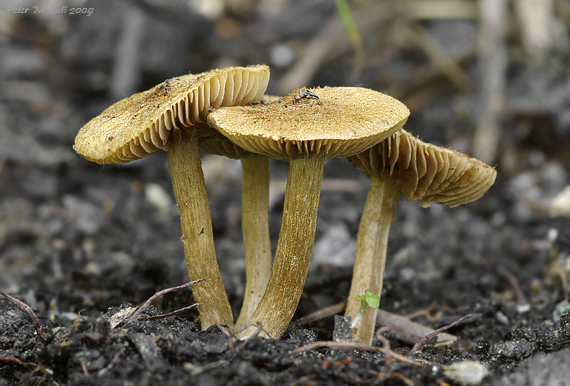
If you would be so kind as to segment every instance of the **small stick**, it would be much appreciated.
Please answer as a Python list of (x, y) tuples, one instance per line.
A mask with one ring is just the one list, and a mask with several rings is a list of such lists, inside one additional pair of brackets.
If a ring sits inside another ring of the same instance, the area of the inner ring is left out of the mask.
[(4, 357), (0, 356), (0, 361), (11, 362), (13, 362), (21, 365), (27, 368), (27, 369), (31, 369), (33, 367), (37, 367), (37, 365), (33, 363), (31, 363), (25, 362), (17, 358), (13, 357)]
[(447, 325), (442, 327), (427, 335), (419, 341), (413, 346), (409, 356), (412, 357), (416, 354), (414, 353), (419, 350), (421, 346), (434, 337), (454, 326), (472, 317), (472, 314), (467, 314), (455, 321)]
[(47, 332), (42, 324), (41, 326), (39, 319), (31, 307), (26, 304), (18, 299), (9, 295), (4, 292), (0, 290), (0, 294), (16, 305), (20, 308), (27, 313), (30, 318), (33, 325), (38, 333), (39, 337), (44, 341), (47, 336)]
[(298, 327), (317, 321), (341, 312), (345, 309), (346, 305), (346, 301), (345, 301), (322, 309), (305, 316), (301, 318), (294, 322), (295, 326)]
[(409, 38), (415, 43), (417, 47), (424, 51), (433, 65), (439, 69), (440, 73), (444, 75), (452, 83), (460, 90), (464, 92), (469, 92), (477, 89), (476, 85), (469, 77), (460, 65), (455, 61), (447, 56), (439, 46), (437, 42), (431, 37), (425, 29), (418, 24), (415, 25), (415, 26), (407, 30)]
[(234, 338), (238, 334), (252, 326), (257, 327), (255, 331), (249, 335), (245, 337), (240, 339), (242, 342), (236, 350), (238, 352), (246, 348), (247, 345), (250, 340), (260, 335), (261, 332), (264, 332), (269, 339), (274, 339), (264, 328), (262, 322), (254, 323), (248, 323), (241, 329), (233, 334), (232, 335)]
[(377, 330), (375, 334), (377, 339), (382, 343), (382, 348), (384, 349), (385, 361), (383, 372), (384, 374), (389, 370), (393, 363), (393, 359), (392, 354), (390, 350), (390, 344), (388, 339), (381, 334), (389, 331), (389, 327), (382, 327)]
[[(377, 317), (377, 323), (380, 325), (385, 325), (389, 327), (391, 332), (399, 339), (412, 345), (422, 338), (426, 335), (432, 333), (433, 329), (431, 328), (411, 320), (406, 317), (393, 314), (379, 309)], [(438, 341), (437, 345), (442, 345), (447, 344), (456, 340), (455, 336), (445, 333), (438, 336)]]
[(248, 342), (247, 341), (256, 337), (262, 332), (266, 334), (269, 339), (274, 339), (264, 328), (262, 323), (260, 322), (256, 322), (258, 323), (250, 323), (246, 324), (243, 328), (234, 333), (233, 336), (234, 336), (242, 332), (248, 328), (253, 326), (254, 327), (258, 327), (253, 333), (241, 339), (241, 340), (245, 341), (244, 343)]
[[(504, 108), (506, 104), (506, 89), (507, 67), (509, 63), (506, 35), (507, 26), (510, 15), (510, 3), (506, 0), (482, 0), (478, 2), (480, 10), (480, 27), (478, 31), (478, 64), (481, 75), (478, 105), (474, 113), (477, 118), (476, 127), (473, 138), (472, 150), (475, 157), (487, 163), (492, 163), (498, 158), (500, 150), (501, 128), (504, 117)], [(536, 26), (534, 19), (532, 28)]]
[(515, 276), (514, 276), (508, 271), (503, 267), (499, 266), (497, 269), (497, 273), (509, 282), (515, 293), (517, 300), (517, 305), (523, 305), (527, 304), (526, 299), (521, 289)]
[(231, 334), (228, 328), (225, 327), (225, 326), (218, 323), (217, 325), (216, 323), (217, 328), (228, 338), (228, 349), (230, 350), (233, 348), (234, 344)]
[(409, 386), (412, 386), (416, 384), (410, 379), (403, 375), (403, 374), (395, 372), (389, 375), (388, 379), (393, 378), (400, 380), (400, 381)]
[(410, 319), (410, 320), (419, 316), (423, 315), (431, 322), (435, 322), (439, 320), (442, 314), (442, 312), (440, 311), (436, 311), (434, 315), (431, 315), (430, 312), (433, 308), (435, 304), (436, 303), (432, 303), (428, 308), (411, 313), (412, 314), (405, 315), (406, 318)]
[(197, 283), (205, 281), (205, 279), (199, 279), (194, 281), (186, 283), (182, 285), (162, 290), (156, 293), (147, 300), (131, 317), (127, 323), (133, 323), (139, 317), (143, 310), (144, 310), (157, 298), (168, 293), (176, 290), (185, 288)]
[(166, 314), (164, 314), (153, 316), (149, 316), (148, 319), (150, 320), (157, 319), (161, 319), (170, 317), (199, 306), (203, 305), (203, 303), (197, 303), (178, 309)]
[(85, 375), (89, 375), (89, 372), (86, 366), (85, 362), (81, 361), (80, 360), (80, 365), (84, 374)]
[[(412, 321), (407, 317), (396, 315), (383, 310), (378, 310), (377, 322), (382, 325), (388, 325), (398, 338), (409, 343), (414, 343), (421, 337), (423, 337), (427, 333), (428, 327)], [(346, 301), (345, 301), (322, 309), (301, 318), (294, 322), (296, 327), (300, 327), (305, 325), (328, 317), (343, 311), (346, 306)], [(455, 340), (455, 337), (450, 335), (445, 337), (450, 341)], [(419, 311), (423, 313), (427, 311)], [(406, 333), (411, 331), (411, 334)], [(432, 331), (430, 327), (429, 331)]]
[[(381, 334), (389, 331), (389, 327), (380, 327), (376, 332), (376, 338), (382, 342), (383, 346), (385, 359), (385, 363), (383, 369), (378, 378), (387, 379), (395, 378), (400, 380), (407, 385), (414, 385), (414, 383), (409, 379), (402, 374), (397, 372), (393, 369), (390, 371), (392, 367), (395, 355), (391, 350), (389, 340)], [(402, 362), (408, 363), (410, 362), (403, 361)]]

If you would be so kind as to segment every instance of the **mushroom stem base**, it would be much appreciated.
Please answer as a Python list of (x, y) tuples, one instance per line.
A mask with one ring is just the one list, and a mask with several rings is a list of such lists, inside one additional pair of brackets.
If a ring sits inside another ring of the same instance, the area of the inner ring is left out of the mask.
[[(388, 238), (393, 217), (401, 192), (400, 186), (391, 179), (372, 176), (365, 206), (359, 227), (357, 238), (357, 245), (353, 275), (345, 315), (354, 317), (360, 312), (361, 302), (356, 300), (355, 297), (362, 296), (367, 289), (381, 296), (383, 281), (383, 275), (385, 267)], [(368, 307), (365, 312), (359, 324), (353, 328), (353, 335), (355, 342), (361, 342), (365, 344), (371, 344), (374, 335), (376, 317), (378, 310)]]
[[(308, 272), (316, 228), (317, 214), (325, 159), (321, 156), (312, 158), (300, 158), (290, 161), (286, 190), (284, 208), (279, 239), (272, 270), (267, 289), (261, 301), (250, 319), (250, 323), (262, 322), (264, 328), (273, 338), (278, 339), (283, 335), (297, 308), (303, 289)], [(251, 327), (240, 334), (239, 337), (246, 337), (254, 331), (256, 327)]]
[(198, 138), (192, 136), (183, 130), (181, 137), (168, 153), (168, 158), (174, 192), (181, 216), (182, 238), (186, 259), (186, 263), (190, 280), (205, 279), (205, 281), (196, 285), (192, 289), (196, 302), (204, 304), (198, 307), (203, 330), (214, 324), (219, 323), (233, 329), (233, 318), (230, 305), (225, 291), (215, 253), (210, 208), (201, 163), (198, 144)]

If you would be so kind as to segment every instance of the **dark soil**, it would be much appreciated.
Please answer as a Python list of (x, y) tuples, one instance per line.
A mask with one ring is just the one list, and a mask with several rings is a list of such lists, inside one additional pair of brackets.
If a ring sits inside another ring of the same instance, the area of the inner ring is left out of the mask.
[[(34, 309), (30, 314), (9, 299), (0, 296), (0, 385), (223, 385), (328, 385), (383, 384), (442, 385), (459, 383), (445, 366), (467, 360), (479, 362), (489, 371), (482, 385), (564, 385), (570, 378), (570, 316), (567, 279), (570, 268), (570, 218), (548, 216), (552, 201), (570, 182), (570, 69), (569, 10), (564, 1), (556, 1), (551, 15), (558, 24), (557, 40), (537, 58), (524, 50), (522, 21), (509, 9), (503, 93), (507, 102), (498, 117), (498, 150), (490, 161), (498, 170), (497, 182), (480, 201), (453, 209), (434, 204), (429, 210), (401, 199), (391, 231), (381, 308), (402, 316), (420, 312), (413, 320), (435, 330), (470, 314), (449, 331), (458, 341), (438, 348), (432, 339), (411, 353), (413, 344), (391, 330), (384, 334), (392, 351), (416, 362), (385, 354), (382, 341), (374, 341), (376, 349), (325, 347), (304, 350), (304, 345), (333, 339), (333, 315), (299, 327), (291, 326), (281, 341), (254, 338), (243, 342), (230, 337), (222, 325), (201, 332), (195, 309), (169, 318), (150, 318), (193, 304), (191, 289), (175, 290), (156, 301), (131, 324), (126, 315), (158, 291), (187, 282), (178, 216), (164, 152), (126, 165), (96, 165), (81, 158), (71, 148), (78, 129), (114, 101), (177, 75), (232, 65), (269, 63), (272, 73), (268, 94), (281, 93), (297, 64), (311, 54), (303, 51), (337, 14), (333, 1), (321, 0), (272, 2), (268, 1), (210, 2), (227, 5), (224, 12), (206, 17), (183, 2), (62, 0), (52, 7), (68, 6), (66, 14), (34, 12), (34, 0), (17, 1), (28, 13), (11, 13), (12, 1), (0, 2), (0, 237), (0, 289)], [(426, 140), (472, 154), (484, 90), (462, 88), (448, 79), (417, 40), (405, 38), (403, 31), (419, 25), (440, 47), (443, 55), (455, 58), (478, 40), (479, 22), (473, 20), (409, 19), (400, 16), (375, 22), (359, 18), (375, 2), (354, 0), (355, 17), (362, 30), (366, 58), (356, 71), (354, 54), (344, 35), (319, 61), (305, 86), (360, 85), (395, 95), (413, 110), (406, 129)], [(368, 180), (345, 160), (330, 160), (326, 166), (311, 272), (295, 320), (346, 300), (359, 221), (367, 191)], [(209, 193), (219, 262), (229, 298), (236, 316), (241, 305), (245, 278), (241, 232), (241, 173), (239, 162), (211, 156), (203, 159)], [(271, 164), (274, 187), (270, 217), (274, 246), (278, 236), (287, 164), (276, 162)], [(477, 52), (453, 63), (475, 85), (485, 84), (485, 73)], [(72, 7), (94, 8), (92, 14), (69, 14)], [(386, 11), (395, 12), (396, 6), (386, 1)]]

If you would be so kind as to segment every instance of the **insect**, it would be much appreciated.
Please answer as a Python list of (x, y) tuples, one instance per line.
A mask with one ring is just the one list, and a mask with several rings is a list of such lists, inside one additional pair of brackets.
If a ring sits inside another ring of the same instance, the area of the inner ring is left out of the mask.
[(301, 89), (298, 94), (299, 97), (298, 98), (296, 93), (294, 96), (294, 100), (298, 102), (300, 101), (300, 98), (311, 98), (317, 100), (320, 98), (317, 95), (310, 91), (306, 89)]
[(310, 91), (306, 89), (301, 89), (299, 92), (299, 97), (302, 98), (306, 98), (310, 97), (310, 98), (318, 100), (319, 98), (317, 95)]
[(164, 95), (166, 96), (170, 90), (170, 81), (169, 79), (165, 81), (164, 84), (160, 85), (159, 90), (164, 91)]

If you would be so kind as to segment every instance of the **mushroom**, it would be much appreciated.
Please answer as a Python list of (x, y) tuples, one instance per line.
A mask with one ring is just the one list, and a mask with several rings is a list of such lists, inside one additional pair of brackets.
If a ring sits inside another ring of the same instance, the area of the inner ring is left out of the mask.
[[(269, 169), (269, 161), (267, 157), (254, 153), (249, 152), (236, 145), (216, 130), (211, 130), (214, 134), (200, 139), (200, 150), (205, 153), (218, 155), (240, 160), (242, 167), (242, 229), (244, 242), (246, 266), (246, 283), (241, 311), (235, 325), (236, 330), (242, 328), (247, 322), (259, 303), (266, 289), (271, 270), (272, 261), (270, 239), (268, 223), (269, 201), (269, 186), (270, 182)], [(263, 95), (259, 103), (268, 103), (279, 99), (279, 97), (271, 95)]]
[(246, 283), (241, 311), (235, 325), (236, 330), (242, 328), (247, 322), (263, 296), (270, 276), (272, 261), (269, 228), (269, 186), (270, 182), (269, 167), (269, 159), (264, 156), (247, 151), (234, 144), (223, 135), (219, 133), (201, 139), (200, 144), (201, 151), (240, 160), (242, 167), (242, 228), (246, 265)]
[(102, 164), (127, 162), (145, 157), (161, 148), (167, 152), (174, 193), (180, 212), (184, 247), (188, 272), (191, 280), (207, 279), (200, 284), (193, 287), (193, 293), (197, 302), (202, 304), (199, 308), (203, 330), (217, 322), (233, 328), (232, 312), (225, 292), (215, 254), (210, 211), (199, 152), (199, 138), (203, 135), (212, 135), (213, 130), (204, 124), (209, 110), (214, 107), (246, 104), (260, 100), (268, 82), (269, 70), (266, 65), (247, 67), (232, 67), (199, 74), (182, 76), (170, 79), (147, 91), (135, 94), (114, 104), (81, 128), (75, 140), (75, 151), (87, 159)]
[[(318, 88), (299, 92), (300, 98), (295, 92), (275, 102), (250, 106), (219, 108), (208, 115), (208, 124), (216, 128), (226, 137), (243, 149), (277, 159), (289, 161), (289, 168), (281, 229), (273, 266), (266, 292), (249, 321), (260, 322), (271, 337), (280, 338), (291, 320), (300, 299), (308, 271), (315, 231), (317, 214), (325, 158), (349, 156), (360, 153), (396, 132), (406, 120), (410, 112), (404, 105), (389, 96), (364, 88)], [(240, 336), (246, 336), (253, 331), (247, 328)]]
[[(357, 237), (357, 247), (352, 282), (347, 304), (346, 315), (354, 315), (360, 310), (360, 302), (354, 298), (368, 290), (381, 295), (384, 268), (386, 260), (386, 250), (390, 228), (396, 206), (402, 193), (409, 201), (417, 201), (424, 207), (428, 207), (433, 203), (440, 203), (453, 207), (476, 200), (482, 196), (494, 182), (496, 177), (496, 170), (483, 162), (456, 151), (424, 142), (402, 129), (389, 138), (364, 152), (348, 158), (356, 167), (364, 171), (371, 181)], [(367, 344), (371, 343), (374, 331), (377, 310), (369, 307), (359, 324), (353, 329), (354, 339)]]

